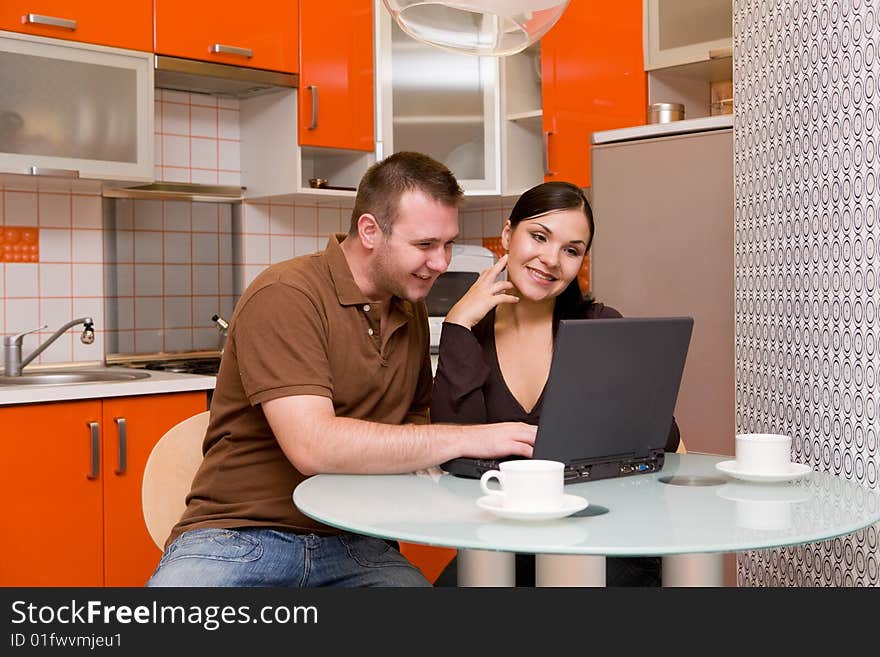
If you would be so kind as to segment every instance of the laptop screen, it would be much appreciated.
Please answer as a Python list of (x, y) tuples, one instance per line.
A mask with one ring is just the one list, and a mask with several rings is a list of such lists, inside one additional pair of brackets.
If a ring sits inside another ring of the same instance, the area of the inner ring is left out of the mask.
[(693, 318), (627, 318), (560, 321), (533, 457), (568, 462), (619, 456), (643, 457), (665, 446), (671, 425), (693, 325)]

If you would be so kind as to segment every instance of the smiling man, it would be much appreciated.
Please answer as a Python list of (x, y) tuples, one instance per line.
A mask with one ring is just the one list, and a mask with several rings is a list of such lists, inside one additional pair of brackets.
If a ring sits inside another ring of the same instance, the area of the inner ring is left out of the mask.
[(437, 277), (446, 271), (458, 231), (458, 207), (463, 195), (452, 173), (442, 164), (422, 154), (402, 152), (374, 164), (359, 185), (348, 235), (332, 235), (325, 251), (274, 264), (259, 275), (243, 294), (232, 317), (211, 408), (211, 417), (203, 448), (204, 460), (194, 479), (184, 515), (172, 531), (163, 556), (147, 586), (427, 586), (427, 581), (396, 549), (383, 540), (341, 532), (299, 513), (291, 500), (294, 488), (308, 477), (320, 473), (401, 473), (429, 467), (459, 456), (494, 457), (531, 454), (536, 428), (518, 422), (471, 426), (427, 425), (432, 381), (428, 345), (427, 311), (423, 302)]

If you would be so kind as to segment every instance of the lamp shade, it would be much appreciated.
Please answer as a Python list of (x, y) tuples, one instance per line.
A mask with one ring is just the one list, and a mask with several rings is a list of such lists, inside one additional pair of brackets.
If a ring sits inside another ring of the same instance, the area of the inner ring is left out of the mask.
[(510, 55), (521, 51), (539, 39), (554, 25), (568, 5), (569, 0), (383, 0), (384, 5), (403, 31), (418, 41), (456, 52), (476, 55), (499, 56)]

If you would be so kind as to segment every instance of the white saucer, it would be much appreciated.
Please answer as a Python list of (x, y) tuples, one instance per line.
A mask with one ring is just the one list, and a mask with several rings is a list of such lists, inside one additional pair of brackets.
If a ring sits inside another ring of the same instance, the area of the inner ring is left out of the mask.
[(561, 506), (555, 509), (538, 511), (532, 510), (510, 508), (503, 506), (503, 498), (499, 495), (489, 495), (478, 498), (476, 503), (479, 508), (489, 511), (498, 516), (507, 519), (536, 521), (561, 518), (570, 515), (587, 507), (589, 502), (584, 498), (576, 495), (564, 494)]
[(715, 465), (716, 469), (735, 478), (746, 481), (772, 483), (773, 482), (782, 482), (800, 479), (813, 471), (808, 465), (793, 462), (789, 463), (786, 469), (776, 472), (750, 472), (741, 470), (738, 466), (735, 460), (721, 461)]

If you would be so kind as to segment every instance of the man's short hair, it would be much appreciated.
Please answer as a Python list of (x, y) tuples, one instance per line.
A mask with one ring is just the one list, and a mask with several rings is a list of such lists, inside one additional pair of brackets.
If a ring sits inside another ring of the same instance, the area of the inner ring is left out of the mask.
[(463, 197), (463, 192), (451, 171), (442, 163), (421, 153), (403, 151), (394, 154), (371, 166), (360, 181), (352, 213), (349, 234), (353, 236), (358, 233), (358, 218), (365, 213), (374, 216), (384, 234), (390, 235), (396, 218), (400, 199), (404, 192), (418, 190), (441, 204), (457, 208)]

